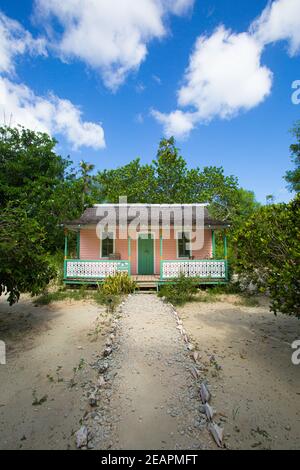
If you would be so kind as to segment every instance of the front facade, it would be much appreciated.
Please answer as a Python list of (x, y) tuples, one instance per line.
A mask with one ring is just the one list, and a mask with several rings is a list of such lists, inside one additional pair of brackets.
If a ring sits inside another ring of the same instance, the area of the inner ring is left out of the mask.
[[(229, 224), (214, 220), (210, 217), (205, 205), (113, 205), (103, 204), (88, 208), (79, 219), (64, 224), (66, 237), (65, 252), (65, 271), (64, 279), (65, 283), (95, 283), (101, 281), (108, 275), (112, 275), (119, 271), (126, 272), (137, 280), (140, 285), (158, 285), (165, 282), (169, 282), (183, 273), (187, 276), (200, 278), (202, 283), (218, 283), (227, 281), (227, 246), (225, 229)], [(219, 260), (215, 259), (215, 230), (222, 230), (224, 234), (224, 258)], [(68, 231), (77, 231), (77, 250), (76, 259), (69, 259), (68, 250)], [(188, 224), (182, 222), (183, 218), (187, 219), (186, 212), (191, 216)], [(190, 241), (198, 235), (199, 240), (198, 244)], [(151, 215), (155, 213), (156, 217), (151, 221)], [(196, 224), (202, 216), (201, 224)], [(141, 211), (145, 219), (141, 220)]]

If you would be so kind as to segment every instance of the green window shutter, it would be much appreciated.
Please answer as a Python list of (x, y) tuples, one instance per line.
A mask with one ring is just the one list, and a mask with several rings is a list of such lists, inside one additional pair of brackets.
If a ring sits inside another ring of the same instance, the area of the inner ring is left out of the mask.
[(182, 234), (178, 234), (178, 257), (181, 258), (189, 258), (190, 256), (190, 250), (187, 249), (187, 244), (189, 243), (189, 239), (183, 232)]
[(101, 246), (102, 246), (101, 252), (102, 250), (101, 257), (104, 258), (108, 258), (109, 256), (109, 255), (113, 254), (114, 248), (114, 244), (113, 235), (112, 233), (108, 233), (107, 236), (108, 237), (102, 238), (102, 242)]

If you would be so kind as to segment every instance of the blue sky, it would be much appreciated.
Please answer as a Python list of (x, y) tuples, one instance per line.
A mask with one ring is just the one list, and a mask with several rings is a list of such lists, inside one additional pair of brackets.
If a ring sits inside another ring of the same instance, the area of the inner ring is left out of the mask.
[[(258, 200), (264, 202), (267, 194), (274, 194), (277, 202), (291, 198), (281, 177), (290, 166), (289, 149), (292, 139), (289, 130), (300, 117), (300, 106), (292, 103), (292, 83), (300, 78), (300, 0), (277, 0), (271, 4), (265, 0), (236, 2), (232, 0), (140, 0), (110, 0), (109, 5), (103, 0), (36, 0), (0, 0), (2, 14), (0, 24), (0, 102), (1, 118), (51, 132), (59, 141), (58, 151), (64, 156), (69, 154), (74, 162), (84, 160), (95, 164), (98, 169), (117, 167), (140, 155), (143, 162), (150, 162), (155, 156), (160, 137), (171, 133), (176, 135), (178, 145), (189, 166), (222, 165), (226, 173), (238, 176), (241, 186), (255, 191)], [(122, 2), (126, 8), (116, 19), (115, 11)]]

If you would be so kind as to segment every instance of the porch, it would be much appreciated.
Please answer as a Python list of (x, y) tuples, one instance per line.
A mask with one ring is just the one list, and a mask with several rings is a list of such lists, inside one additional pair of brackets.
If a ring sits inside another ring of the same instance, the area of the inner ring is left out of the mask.
[(125, 260), (82, 260), (78, 259), (70, 260), (66, 259), (64, 262), (64, 280), (65, 284), (97, 284), (102, 282), (107, 276), (114, 275), (120, 272), (129, 274), (137, 283), (139, 287), (157, 287), (165, 283), (172, 282), (182, 274), (188, 277), (199, 279), (199, 284), (219, 284), (228, 282), (228, 263), (226, 259), (222, 260), (162, 260), (160, 263), (160, 274), (147, 275), (131, 274), (130, 266), (130, 262)]
[[(202, 284), (219, 284), (228, 282), (227, 243), (226, 228), (230, 226), (227, 222), (215, 220), (210, 216), (205, 205), (139, 205), (109, 205), (101, 205), (86, 209), (80, 219), (65, 223), (65, 247), (64, 280), (65, 284), (94, 284), (101, 283), (108, 276), (114, 275), (119, 272), (126, 273), (134, 278), (140, 287), (157, 287), (162, 284), (172, 282), (182, 274)], [(68, 241), (70, 231), (77, 234), (76, 253), (73, 260), (69, 254)], [(140, 214), (146, 210), (148, 223), (134, 225), (134, 231), (131, 225), (137, 219), (129, 212), (129, 208)], [(218, 251), (216, 247), (216, 231), (222, 234), (223, 244), (220, 236)], [(153, 209), (159, 210), (159, 217), (153, 221), (152, 214)], [(190, 244), (193, 237), (193, 231), (198, 237), (198, 243)], [(125, 224), (120, 215), (121, 211), (125, 210)], [(183, 222), (187, 221), (187, 215), (190, 215), (189, 223), (183, 227)], [(107, 214), (108, 219), (103, 223), (103, 214)]]

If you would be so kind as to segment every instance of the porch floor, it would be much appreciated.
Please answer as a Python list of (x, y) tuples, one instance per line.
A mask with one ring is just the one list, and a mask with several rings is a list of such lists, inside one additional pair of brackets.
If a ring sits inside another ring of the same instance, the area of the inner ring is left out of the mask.
[(158, 281), (160, 280), (160, 276), (158, 275), (132, 275), (133, 280), (136, 281), (137, 285), (140, 287), (157, 287)]

